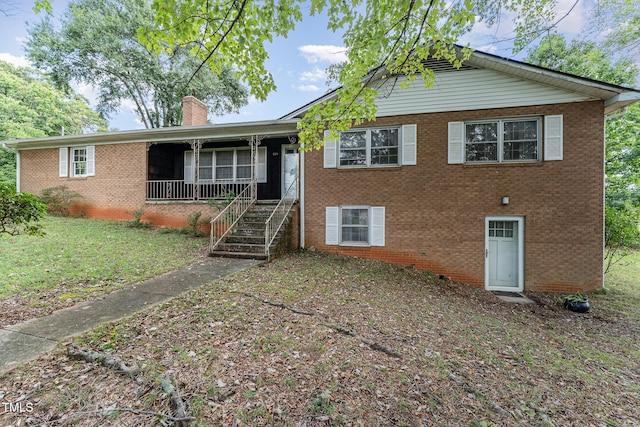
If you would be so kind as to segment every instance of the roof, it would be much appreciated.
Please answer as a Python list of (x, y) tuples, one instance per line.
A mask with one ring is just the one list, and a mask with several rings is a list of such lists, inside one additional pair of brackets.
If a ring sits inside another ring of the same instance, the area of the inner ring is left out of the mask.
[(92, 145), (129, 143), (138, 142), (161, 143), (180, 142), (198, 139), (217, 142), (240, 140), (254, 135), (262, 137), (284, 137), (297, 135), (297, 128), (298, 118), (289, 120), (274, 120), (194, 126), (182, 126), (136, 130), (50, 137), (5, 141), (7, 146), (22, 149), (32, 149), (91, 144)]
[[(604, 101), (605, 107), (605, 115), (612, 114), (640, 100), (640, 91), (636, 89), (610, 84), (599, 81), (549, 69), (519, 61), (505, 58), (476, 50), (472, 52), (470, 58), (464, 62), (463, 67), (468, 68), (486, 69), (564, 90), (580, 94)], [(282, 120), (301, 118), (313, 106), (335, 97), (338, 89), (336, 88), (305, 105), (281, 117)], [(442, 65), (433, 67), (430, 63), (429, 67), (441, 72), (445, 71)], [(375, 69), (378, 79), (385, 75)], [(449, 65), (450, 69), (454, 69)]]
[[(197, 126), (183, 126), (114, 132), (38, 138), (20, 140), (4, 141), (7, 146), (23, 149), (32, 149), (52, 147), (90, 144), (95, 145), (140, 142), (158, 143), (171, 142), (179, 142), (197, 139), (220, 142), (243, 139), (255, 135), (263, 137), (284, 137), (297, 135), (297, 123), (312, 106), (334, 97), (338, 89), (334, 89), (328, 93), (276, 120), (220, 124)], [(486, 69), (590, 97), (604, 101), (606, 115), (612, 114), (640, 100), (640, 90), (623, 87), (548, 69), (541, 67), (475, 50), (463, 65), (462, 69)], [(443, 62), (430, 60), (434, 63), (428, 65), (437, 72), (450, 72), (455, 70)], [(374, 79), (382, 78), (384, 74), (381, 69), (373, 70)]]

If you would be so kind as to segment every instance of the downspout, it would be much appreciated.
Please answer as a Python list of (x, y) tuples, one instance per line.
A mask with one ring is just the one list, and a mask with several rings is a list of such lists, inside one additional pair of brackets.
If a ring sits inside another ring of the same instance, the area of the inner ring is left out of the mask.
[(299, 149), (300, 159), (300, 171), (299, 175), (300, 195), (300, 235), (300, 247), (305, 249), (305, 198), (304, 183), (305, 181), (304, 158), (305, 152)]
[(605, 122), (608, 120), (617, 118), (627, 113), (627, 106), (626, 106), (622, 108), (618, 113), (606, 116), (605, 117)]

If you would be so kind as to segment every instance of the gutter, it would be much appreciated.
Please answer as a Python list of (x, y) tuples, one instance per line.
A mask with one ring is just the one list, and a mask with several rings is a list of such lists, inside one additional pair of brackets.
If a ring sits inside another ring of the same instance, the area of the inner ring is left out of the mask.
[(607, 115), (605, 115), (605, 121), (612, 119), (614, 119), (622, 116), (626, 114), (627, 112), (628, 106), (624, 106), (618, 113)]

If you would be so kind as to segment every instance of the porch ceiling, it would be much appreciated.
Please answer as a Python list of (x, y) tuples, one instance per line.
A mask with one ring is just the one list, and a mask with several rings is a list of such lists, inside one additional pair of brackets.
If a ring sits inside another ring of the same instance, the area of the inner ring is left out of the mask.
[(226, 141), (241, 140), (252, 136), (269, 137), (285, 137), (298, 135), (297, 127), (298, 119), (276, 120), (220, 124), (197, 126), (179, 126), (175, 127), (89, 134), (27, 139), (21, 140), (5, 141), (7, 146), (23, 150), (63, 146), (115, 144), (140, 142), (155, 143), (173, 143), (197, 139), (211, 141)]

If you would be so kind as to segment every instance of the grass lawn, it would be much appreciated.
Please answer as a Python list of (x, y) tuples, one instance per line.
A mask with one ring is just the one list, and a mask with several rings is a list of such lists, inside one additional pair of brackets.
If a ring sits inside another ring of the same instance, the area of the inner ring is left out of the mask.
[(139, 366), (142, 372), (133, 380), (100, 365), (69, 358), (62, 347), (0, 377), (0, 390), (5, 392), (4, 401), (14, 401), (22, 397), (33, 404), (33, 413), (0, 415), (0, 424), (25, 423), (28, 416), (35, 425), (171, 425), (169, 398), (159, 385), (160, 376), (169, 377), (180, 391), (193, 426), (521, 426), (640, 426), (640, 287), (636, 264), (620, 265), (608, 278), (609, 293), (590, 296), (592, 312), (580, 315), (562, 309), (560, 296), (532, 294), (538, 305), (508, 304), (479, 288), (438, 279), (430, 273), (369, 260), (306, 251), (234, 275), (122, 321), (108, 324), (73, 341), (83, 348), (116, 356)]
[(1, 324), (5, 325), (48, 313), (53, 310), (110, 292), (121, 287), (171, 270), (192, 263), (200, 256), (206, 243), (205, 239), (196, 239), (177, 234), (166, 234), (157, 229), (139, 229), (127, 227), (123, 222), (73, 218), (47, 217), (43, 223), (47, 235), (43, 238), (26, 236), (0, 237), (0, 308), (3, 313)]

